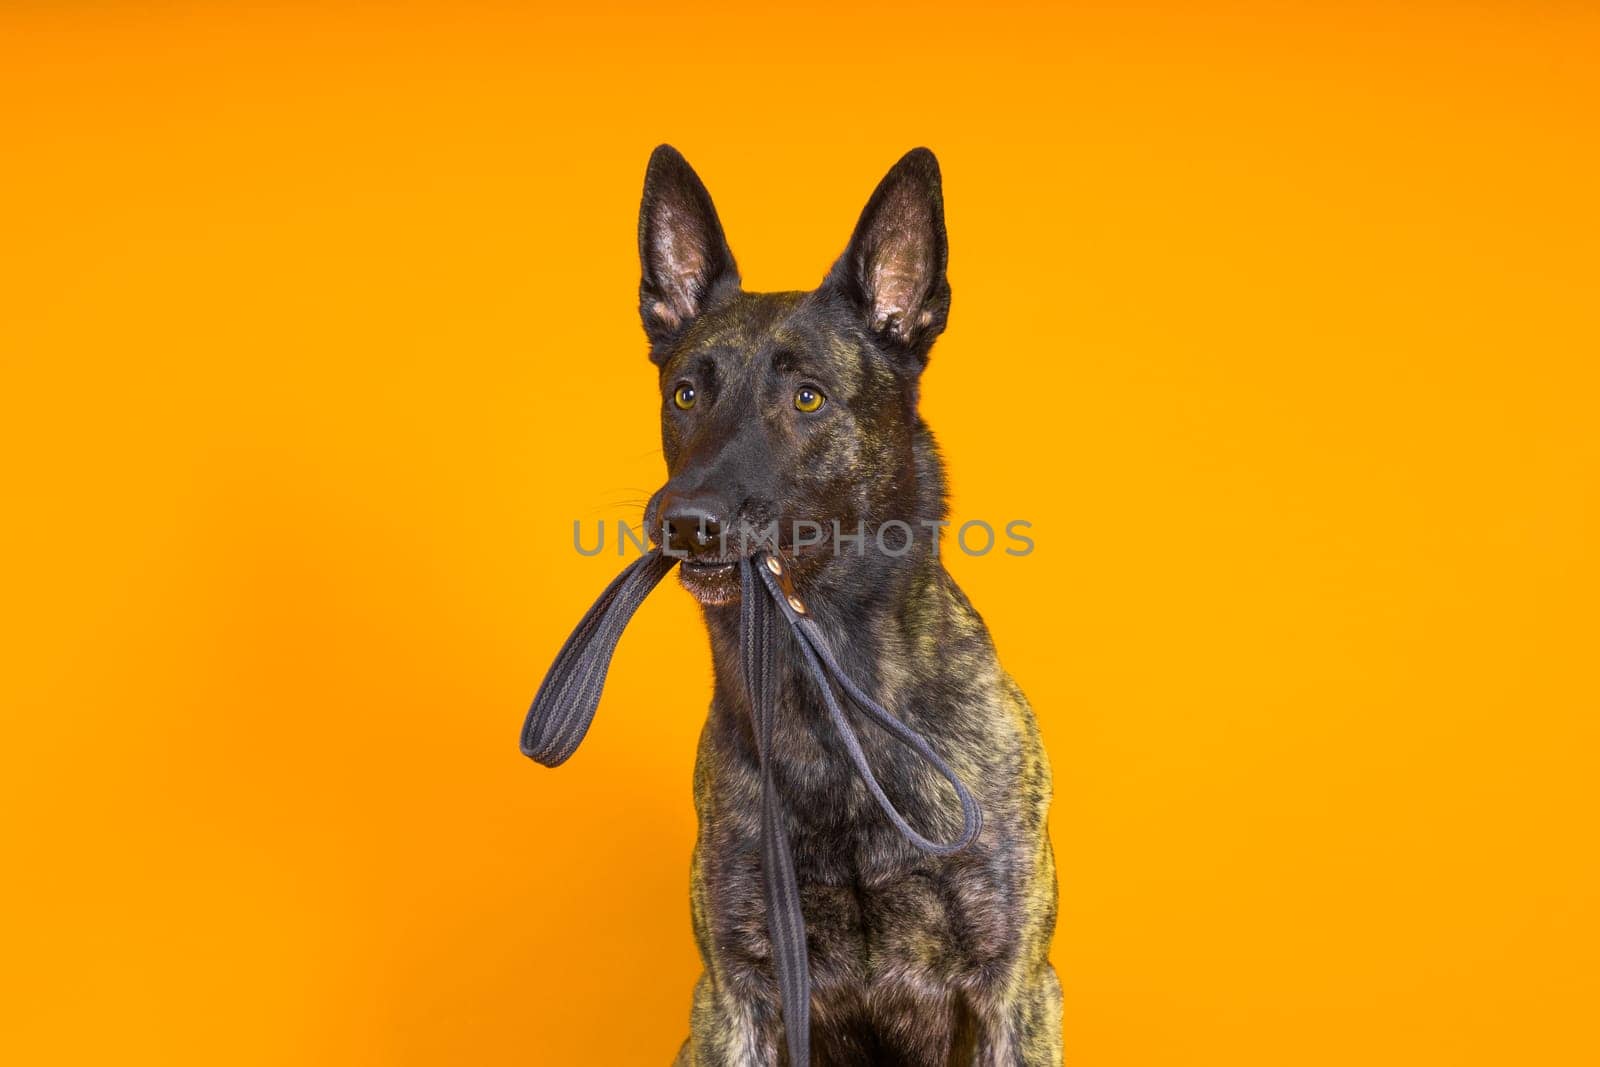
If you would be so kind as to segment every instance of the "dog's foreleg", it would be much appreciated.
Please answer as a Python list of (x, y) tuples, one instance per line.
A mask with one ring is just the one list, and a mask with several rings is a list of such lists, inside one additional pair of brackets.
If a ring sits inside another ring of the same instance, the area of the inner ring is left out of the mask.
[(674, 1062), (675, 1067), (772, 1067), (777, 1064), (781, 1033), (775, 1013), (759, 1004), (738, 999), (718, 990), (708, 974), (702, 974), (695, 986), (691, 1016), (691, 1033)]
[(980, 1022), (974, 1067), (1062, 1067), (1062, 1048), (1061, 1019), (1062, 1000), (1060, 985), (1052, 967), (1045, 963), (1030, 982), (994, 1016)]

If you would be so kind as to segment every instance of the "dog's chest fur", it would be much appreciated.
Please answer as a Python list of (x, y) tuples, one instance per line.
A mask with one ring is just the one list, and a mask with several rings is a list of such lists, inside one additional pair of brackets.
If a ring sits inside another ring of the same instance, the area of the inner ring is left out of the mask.
[[(778, 791), (784, 800), (808, 931), (816, 1050), (822, 1062), (945, 1062), (974, 1038), (977, 1016), (998, 1008), (1041, 957), (1054, 922), (1054, 875), (1044, 820), (1049, 800), (1049, 772), (1026, 701), (997, 664), (984, 625), (936, 560), (926, 560), (880, 603), (832, 609), (825, 589), (813, 601), (815, 615), (831, 638), (848, 672), (908, 725), (925, 735), (974, 791), (984, 812), (984, 829), (972, 847), (953, 857), (931, 857), (915, 850), (882, 815), (853, 769), (809, 677), (797, 669), (794, 645), (780, 642), (780, 697), (773, 746)], [(694, 784), (701, 829), (694, 860), (694, 928), (712, 980), (748, 1004), (771, 1005), (775, 994), (760, 847), (760, 786), (749, 709), (740, 673), (735, 614), (707, 611), (717, 669), (716, 693), (701, 743)], [(931, 768), (852, 712), (868, 758), (887, 794), (912, 824), (933, 838), (950, 839), (960, 831), (960, 813), (952, 790)]]

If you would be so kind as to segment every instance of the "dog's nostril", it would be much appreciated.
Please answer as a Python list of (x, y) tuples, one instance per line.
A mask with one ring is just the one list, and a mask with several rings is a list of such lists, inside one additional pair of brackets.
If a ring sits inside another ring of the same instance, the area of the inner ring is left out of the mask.
[(666, 523), (669, 545), (674, 551), (701, 554), (718, 548), (720, 544), (721, 523), (711, 512), (683, 511), (667, 516)]

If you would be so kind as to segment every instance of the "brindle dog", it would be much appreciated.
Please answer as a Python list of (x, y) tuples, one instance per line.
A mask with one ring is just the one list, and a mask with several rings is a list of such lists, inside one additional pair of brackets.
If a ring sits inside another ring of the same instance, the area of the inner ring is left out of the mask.
[[(972, 788), (985, 814), (981, 836), (961, 853), (940, 858), (917, 851), (887, 821), (856, 776), (785, 626), (778, 639), (779, 696), (773, 750), (808, 930), (812, 990), (813, 1062), (823, 1064), (1060, 1064), (1061, 996), (1047, 953), (1056, 917), (1056, 876), (1046, 822), (1051, 793), (1050, 769), (1029, 704), (998, 663), (988, 631), (939, 558), (937, 533), (948, 511), (941, 459), (918, 410), (919, 378), (947, 318), (950, 296), (940, 174), (932, 152), (914, 149), (893, 167), (870, 198), (843, 256), (812, 292), (746, 293), (705, 185), (677, 151), (662, 145), (649, 162), (640, 216), (640, 310), (661, 380), (663, 446), (671, 477), (646, 508), (647, 529), (687, 553), (680, 580), (702, 604), (715, 664), (714, 693), (694, 772), (699, 834), (692, 865), (692, 918), (705, 970), (694, 991), (690, 1034), (676, 1062), (700, 1066), (787, 1063), (763, 892), (758, 767), (739, 646), (739, 556), (752, 548), (728, 532), (777, 528), (797, 585), (848, 675), (934, 746)], [(861, 724), (867, 756), (892, 801), (926, 836), (952, 839), (961, 826), (954, 794), (932, 769), (872, 725)], [(794, 520), (813, 521), (829, 535), (821, 545), (806, 545), (813, 526), (792, 537)]]

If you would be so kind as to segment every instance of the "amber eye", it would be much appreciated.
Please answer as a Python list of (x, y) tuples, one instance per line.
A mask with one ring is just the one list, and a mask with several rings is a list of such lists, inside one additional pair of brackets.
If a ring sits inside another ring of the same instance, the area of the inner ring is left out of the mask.
[(696, 390), (690, 384), (683, 384), (678, 387), (673, 396), (673, 401), (676, 407), (681, 410), (687, 410), (693, 407), (697, 398)]
[(795, 395), (795, 407), (802, 412), (809, 413), (819, 410), (825, 402), (825, 397), (817, 390), (811, 387), (801, 387)]

